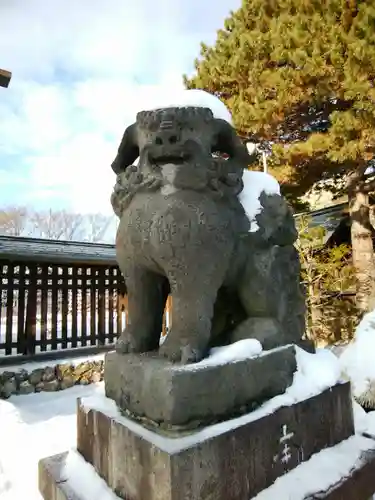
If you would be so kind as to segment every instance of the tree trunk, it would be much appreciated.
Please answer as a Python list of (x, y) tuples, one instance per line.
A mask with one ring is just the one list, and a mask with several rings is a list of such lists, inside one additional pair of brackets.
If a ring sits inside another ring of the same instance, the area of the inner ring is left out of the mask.
[(372, 236), (373, 231), (370, 221), (369, 201), (368, 196), (358, 185), (349, 191), (349, 199), (351, 223), (351, 237), (353, 262), (356, 272), (356, 301), (360, 315), (375, 309), (375, 263)]

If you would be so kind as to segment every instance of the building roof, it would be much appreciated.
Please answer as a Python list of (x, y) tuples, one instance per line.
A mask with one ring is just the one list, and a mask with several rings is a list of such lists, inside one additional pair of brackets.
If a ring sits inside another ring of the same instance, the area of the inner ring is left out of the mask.
[(23, 237), (7, 236), (0, 236), (0, 259), (4, 260), (17, 261), (63, 264), (70, 263), (74, 264), (109, 265), (116, 265), (115, 246), (110, 244), (100, 244), (83, 242), (61, 241)]
[(349, 207), (347, 202), (345, 202), (322, 209), (310, 212), (308, 215), (311, 217), (311, 227), (315, 227), (319, 226), (325, 228), (327, 233), (326, 236), (326, 240), (328, 240), (338, 228), (341, 223), (349, 220)]
[[(48, 263), (65, 264), (69, 263), (99, 265), (116, 265), (116, 259), (115, 246), (110, 244), (101, 244), (84, 242), (64, 241), (22, 237), (8, 236), (0, 236), (0, 259), (14, 261), (31, 261), (43, 263)], [(349, 218), (348, 213), (348, 203), (342, 203), (330, 207), (310, 212), (304, 215), (311, 216), (310, 227), (322, 226), (327, 230), (325, 241), (326, 243), (342, 224), (346, 224)], [(296, 214), (297, 217), (303, 214)]]
[(326, 231), (324, 242), (326, 244), (338, 229), (339, 229), (340, 225), (347, 225), (350, 219), (349, 216), (349, 211), (348, 202), (338, 204), (306, 213), (295, 214), (295, 217), (306, 215), (310, 218), (309, 227), (324, 227)]
[(4, 87), (6, 88), (8, 87), (12, 76), (11, 72), (1, 69), (0, 70), (0, 87)]

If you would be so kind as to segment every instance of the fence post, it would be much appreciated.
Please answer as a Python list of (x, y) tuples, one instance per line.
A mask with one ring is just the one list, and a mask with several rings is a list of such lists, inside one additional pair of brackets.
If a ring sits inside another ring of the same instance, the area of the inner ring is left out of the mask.
[(14, 277), (15, 273), (14, 264), (9, 262), (7, 266), (7, 282), (6, 291), (7, 295), (6, 308), (6, 333), (5, 337), (6, 349), (6, 355), (12, 354), (13, 332), (13, 328), (14, 294)]
[(98, 269), (98, 345), (105, 345), (106, 332), (105, 329), (105, 312), (106, 308), (105, 299), (105, 270), (103, 266)]
[(27, 294), (26, 316), (25, 331), (25, 337), (24, 354), (35, 354), (36, 338), (37, 309), (37, 264), (32, 266), (27, 266), (29, 273), (29, 284)]

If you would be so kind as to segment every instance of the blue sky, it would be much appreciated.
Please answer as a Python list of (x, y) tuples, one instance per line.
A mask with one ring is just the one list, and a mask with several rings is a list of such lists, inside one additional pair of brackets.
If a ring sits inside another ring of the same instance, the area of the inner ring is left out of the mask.
[(9, 89), (0, 89), (0, 190), (1, 204), (30, 205), (37, 207), (63, 208), (83, 212), (99, 211), (110, 214), (109, 198), (114, 181), (110, 166), (125, 126), (133, 121), (136, 112), (157, 96), (166, 96), (182, 86), (182, 74), (192, 72), (194, 58), (198, 56), (200, 42), (214, 43), (217, 29), (221, 28), (230, 10), (240, 7), (240, 0), (158, 0), (138, 0), (134, 3), (129, 0), (0, 0), (0, 67), (14, 72)]

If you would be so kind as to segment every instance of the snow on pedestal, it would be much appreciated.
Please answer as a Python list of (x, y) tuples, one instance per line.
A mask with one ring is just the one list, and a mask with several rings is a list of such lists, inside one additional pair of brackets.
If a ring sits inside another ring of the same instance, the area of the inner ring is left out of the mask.
[(263, 350), (261, 343), (255, 339), (245, 339), (229, 345), (221, 347), (212, 348), (208, 356), (200, 362), (184, 366), (182, 369), (187, 370), (194, 370), (205, 367), (226, 364), (252, 358), (261, 354)]
[(96, 472), (93, 466), (87, 463), (83, 458), (76, 450), (72, 449), (67, 453), (62, 470), (62, 476), (66, 478), (69, 482), (69, 486), (75, 491), (79, 492), (82, 500), (120, 500), (118, 496), (112, 491), (106, 483)]
[[(276, 480), (274, 484), (257, 495), (253, 500), (273, 500), (277, 499), (298, 500), (303, 500), (310, 495), (314, 498), (325, 498), (321, 493), (331, 489), (334, 485), (338, 485), (344, 478), (348, 478), (353, 472), (353, 470), (360, 466), (363, 459), (363, 453), (375, 451), (375, 441), (359, 435), (355, 435), (332, 448), (329, 448), (314, 455), (306, 462), (302, 463), (292, 471)], [(314, 496), (318, 493), (319, 497)]]

